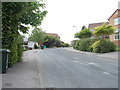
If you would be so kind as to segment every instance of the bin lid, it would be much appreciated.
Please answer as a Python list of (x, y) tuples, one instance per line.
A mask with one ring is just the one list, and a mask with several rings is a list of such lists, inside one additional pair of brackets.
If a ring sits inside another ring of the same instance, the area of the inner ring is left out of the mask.
[(10, 53), (10, 51), (6, 49), (0, 49), (0, 52)]

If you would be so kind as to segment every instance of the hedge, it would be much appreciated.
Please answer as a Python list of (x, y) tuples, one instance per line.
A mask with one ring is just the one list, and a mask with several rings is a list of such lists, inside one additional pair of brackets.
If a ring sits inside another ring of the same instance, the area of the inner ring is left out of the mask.
[(91, 47), (93, 48), (93, 51), (91, 52), (99, 53), (103, 53), (112, 52), (116, 50), (116, 45), (114, 43), (107, 40), (100, 40), (96, 41), (95, 43), (93, 43)]
[(76, 43), (74, 47), (76, 49), (82, 51), (86, 51), (91, 52), (92, 50), (91, 46), (96, 40), (97, 39), (85, 38), (87, 39), (83, 39), (76, 41)]
[(97, 53), (103, 53), (112, 52), (116, 50), (116, 45), (112, 42), (108, 41), (110, 40), (104, 40), (96, 39), (86, 38), (88, 39), (84, 39), (78, 40), (76, 41), (74, 46), (72, 47), (75, 49), (82, 51), (92, 52)]

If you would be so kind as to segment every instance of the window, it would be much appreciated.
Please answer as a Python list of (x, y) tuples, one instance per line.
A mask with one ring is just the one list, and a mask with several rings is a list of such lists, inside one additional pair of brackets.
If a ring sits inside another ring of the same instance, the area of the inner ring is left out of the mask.
[(115, 40), (120, 40), (120, 32), (116, 32), (118, 33), (115, 33)]
[(115, 18), (114, 21), (114, 25), (116, 25), (120, 24), (120, 16), (119, 18)]

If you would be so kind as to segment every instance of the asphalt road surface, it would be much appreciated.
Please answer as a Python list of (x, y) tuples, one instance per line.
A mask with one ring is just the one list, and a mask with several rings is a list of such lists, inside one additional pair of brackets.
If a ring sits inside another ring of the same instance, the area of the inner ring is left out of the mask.
[(93, 55), (87, 55), (80, 53), (75, 52), (67, 50), (63, 48), (56, 48), (52, 49), (46, 49), (38, 51), (37, 51), (35, 55), (36, 55), (37, 64), (39, 69), (40, 83), (40, 87), (43, 88), (118, 88), (118, 61), (95, 56)]

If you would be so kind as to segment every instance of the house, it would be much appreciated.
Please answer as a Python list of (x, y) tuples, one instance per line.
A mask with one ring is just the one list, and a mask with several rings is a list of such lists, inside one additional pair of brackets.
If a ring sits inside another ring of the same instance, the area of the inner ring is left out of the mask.
[(60, 39), (60, 36), (58, 34), (54, 33), (45, 33), (49, 36), (50, 36)]
[(104, 24), (108, 25), (110, 23), (108, 22), (102, 22), (98, 23), (93, 23), (89, 24), (88, 28), (92, 31), (94, 31), (93, 27), (94, 28), (100, 26), (102, 26)]
[[(114, 34), (110, 35), (109, 37), (111, 42), (115, 43), (117, 46), (120, 46), (120, 9), (117, 9), (108, 19), (109, 22), (93, 23), (89, 24), (88, 28), (92, 31), (94, 31), (93, 27), (94, 28), (100, 26), (104, 24), (106, 24), (109, 25), (107, 24), (111, 25), (116, 29)], [(94, 38), (95, 38), (95, 36), (91, 36)]]
[[(88, 29), (89, 27), (90, 31), (94, 31), (94, 28), (100, 26), (102, 26), (104, 24), (108, 25), (110, 23), (108, 22), (102, 22), (98, 23), (92, 23), (88, 25)], [(96, 38), (96, 36), (94, 35), (90, 38)], [(105, 37), (108, 38), (108, 36)]]
[(117, 46), (120, 46), (120, 9), (117, 9), (108, 19), (110, 25), (111, 25), (116, 29), (115, 34), (110, 35), (110, 41), (114, 42)]

